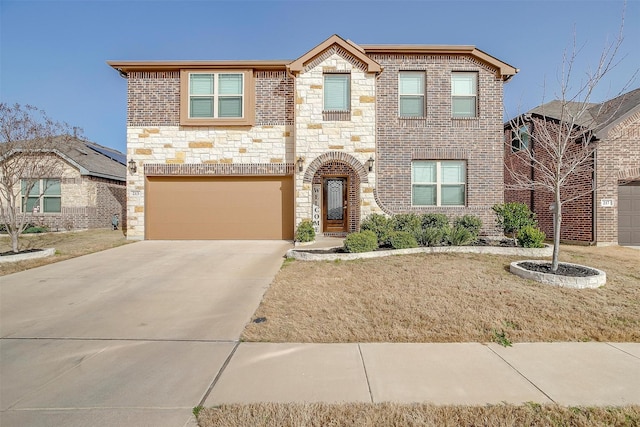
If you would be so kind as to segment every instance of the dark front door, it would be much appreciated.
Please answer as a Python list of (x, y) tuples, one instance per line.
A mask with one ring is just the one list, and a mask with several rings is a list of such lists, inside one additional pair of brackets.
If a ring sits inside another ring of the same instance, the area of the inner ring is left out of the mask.
[(323, 179), (323, 232), (347, 232), (348, 207), (347, 200), (347, 177), (332, 177)]

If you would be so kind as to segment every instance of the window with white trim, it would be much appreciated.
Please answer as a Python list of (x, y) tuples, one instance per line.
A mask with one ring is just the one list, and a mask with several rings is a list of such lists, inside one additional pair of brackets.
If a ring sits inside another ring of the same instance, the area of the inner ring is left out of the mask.
[(323, 111), (328, 112), (348, 112), (351, 110), (350, 95), (350, 74), (326, 73), (328, 74), (324, 74), (324, 98)]
[(453, 72), (451, 76), (452, 115), (453, 118), (472, 118), (477, 117), (477, 83), (478, 77), (476, 72)]
[(189, 118), (243, 118), (243, 85), (244, 76), (240, 73), (195, 73), (191, 72), (189, 76)]
[(404, 71), (399, 73), (399, 117), (425, 117), (425, 76), (424, 72), (417, 71)]
[(464, 206), (466, 199), (466, 162), (462, 160), (417, 160), (412, 162), (412, 206)]
[[(61, 212), (61, 185), (59, 179), (41, 179), (33, 181), (31, 180), (21, 179), (21, 191), (22, 201), (21, 205), (23, 212), (53, 213), (57, 213)], [(33, 187), (29, 188), (30, 183), (33, 183)]]

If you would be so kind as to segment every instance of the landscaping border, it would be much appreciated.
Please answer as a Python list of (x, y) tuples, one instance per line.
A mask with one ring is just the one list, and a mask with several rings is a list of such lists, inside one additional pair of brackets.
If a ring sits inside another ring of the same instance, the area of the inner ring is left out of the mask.
[(454, 246), (432, 247), (423, 247), (406, 249), (386, 250), (358, 253), (318, 253), (308, 252), (313, 249), (305, 250), (293, 249), (287, 250), (286, 257), (304, 261), (324, 261), (347, 260), (365, 259), (399, 255), (426, 253), (472, 253), (542, 258), (552, 256), (553, 246), (546, 244), (544, 248), (499, 247), (497, 246)]
[(55, 248), (48, 248), (40, 251), (24, 253), (20, 253), (13, 255), (8, 255), (0, 256), (0, 263), (6, 263), (34, 259), (40, 258), (44, 258), (55, 255)]
[(536, 264), (544, 263), (548, 263), (547, 261), (533, 260), (523, 260), (510, 263), (510, 272), (522, 278), (533, 280), (542, 283), (563, 287), (577, 289), (593, 289), (598, 288), (606, 284), (606, 272), (592, 267), (564, 262), (560, 264), (585, 268), (596, 271), (599, 274), (592, 276), (580, 277), (566, 276), (527, 270), (518, 264), (528, 262)]

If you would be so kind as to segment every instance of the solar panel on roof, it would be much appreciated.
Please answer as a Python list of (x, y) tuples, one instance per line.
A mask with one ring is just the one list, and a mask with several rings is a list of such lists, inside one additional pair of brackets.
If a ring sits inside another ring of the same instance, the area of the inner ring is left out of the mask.
[(122, 153), (109, 149), (105, 147), (90, 145), (87, 144), (87, 148), (88, 147), (97, 152), (108, 157), (109, 158), (118, 162), (126, 166), (126, 155)]

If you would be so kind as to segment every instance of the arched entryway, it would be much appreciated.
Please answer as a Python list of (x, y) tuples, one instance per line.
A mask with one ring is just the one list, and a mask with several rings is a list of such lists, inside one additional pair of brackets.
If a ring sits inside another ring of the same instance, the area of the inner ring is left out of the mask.
[(356, 159), (344, 153), (327, 153), (312, 161), (303, 180), (312, 184), (312, 199), (313, 217), (317, 218), (319, 231), (326, 235), (342, 236), (358, 230), (360, 222), (361, 211), (360, 206), (360, 193), (361, 183), (367, 181), (367, 175), (362, 164)]

